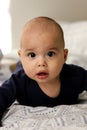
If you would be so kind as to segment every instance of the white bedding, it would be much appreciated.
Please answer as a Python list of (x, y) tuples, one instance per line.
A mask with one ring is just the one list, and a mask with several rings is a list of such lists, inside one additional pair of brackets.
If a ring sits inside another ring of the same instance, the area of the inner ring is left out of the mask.
[(87, 69), (87, 21), (78, 21), (76, 22), (70, 22), (72, 23), (68, 22), (60, 22), (61, 27), (62, 26), (64, 33), (65, 40), (65, 44), (66, 48), (70, 49), (69, 50), (68, 59), (67, 58), (67, 63), (71, 63), (74, 64), (79, 65)]
[(0, 128), (0, 130), (54, 130), (52, 129), (57, 130), (87, 130), (87, 104), (68, 105), (62, 105), (51, 108), (45, 107), (32, 107), (24, 106), (16, 104), (13, 104), (10, 108), (10, 109), (5, 115), (3, 118), (3, 127)]

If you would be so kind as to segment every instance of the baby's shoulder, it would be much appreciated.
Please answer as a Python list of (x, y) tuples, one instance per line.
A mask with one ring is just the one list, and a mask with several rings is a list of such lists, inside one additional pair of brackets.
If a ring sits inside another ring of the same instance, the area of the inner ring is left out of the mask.
[(23, 67), (20, 67), (20, 68), (12, 73), (11, 78), (15, 79), (16, 80), (20, 80), (21, 81), (27, 78), (27, 76), (24, 71)]
[(87, 69), (86, 71), (83, 67), (77, 65), (71, 64), (64, 64), (63, 68), (61, 72), (62, 75), (69, 76), (77, 76), (80, 75), (78, 76), (85, 74), (83, 73), (87, 73)]

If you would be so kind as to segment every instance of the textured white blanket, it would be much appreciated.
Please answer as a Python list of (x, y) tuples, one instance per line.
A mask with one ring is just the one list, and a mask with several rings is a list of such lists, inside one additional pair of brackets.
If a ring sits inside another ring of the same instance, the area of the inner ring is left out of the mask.
[(3, 127), (0, 128), (0, 130), (87, 130), (87, 104), (68, 105), (62, 105), (51, 108), (43, 107), (32, 107), (24, 106), (16, 104), (11, 106), (9, 111), (7, 112), (3, 118)]

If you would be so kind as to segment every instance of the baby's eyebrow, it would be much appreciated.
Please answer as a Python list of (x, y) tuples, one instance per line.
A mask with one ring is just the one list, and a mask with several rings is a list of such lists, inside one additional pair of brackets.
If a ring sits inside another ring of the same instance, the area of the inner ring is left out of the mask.
[(49, 50), (59, 50), (55, 47), (51, 47), (53, 48), (49, 48)]
[(30, 49), (25, 49), (25, 51), (34, 51), (34, 48), (28, 48)]

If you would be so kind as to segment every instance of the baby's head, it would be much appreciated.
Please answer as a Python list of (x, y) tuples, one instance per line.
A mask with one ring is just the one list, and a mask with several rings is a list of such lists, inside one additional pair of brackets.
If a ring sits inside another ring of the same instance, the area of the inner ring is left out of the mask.
[(22, 64), (26, 74), (30, 77), (38, 82), (43, 80), (43, 82), (48, 82), (51, 80), (56, 78), (57, 76), (58, 78), (63, 65), (65, 62), (67, 58), (68, 49), (64, 49), (65, 45), (64, 40), (63, 31), (59, 24), (57, 22), (50, 18), (46, 17), (37, 17), (33, 19), (26, 23), (21, 33), (20, 45), (20, 49), (18, 53), (20, 57)]
[[(38, 33), (39, 35), (38, 34), (39, 38), (41, 34), (50, 33), (51, 35), (55, 35), (55, 40), (57, 37), (58, 42), (60, 39), (60, 43), (57, 44), (60, 44), (60, 48), (62, 45), (63, 49), (65, 45), (64, 40), (63, 31), (60, 25), (54, 20), (48, 17), (37, 17), (33, 19), (32, 19), (26, 23), (21, 33), (21, 37), (20, 40), (21, 38), (20, 45), (22, 48), (24, 43), (25, 44), (26, 41), (24, 41), (30, 39), (31, 34), (33, 38), (33, 34)], [(43, 45), (46, 44), (45, 42)], [(51, 40), (51, 37), (50, 38)]]

